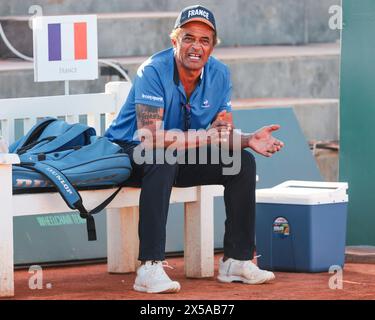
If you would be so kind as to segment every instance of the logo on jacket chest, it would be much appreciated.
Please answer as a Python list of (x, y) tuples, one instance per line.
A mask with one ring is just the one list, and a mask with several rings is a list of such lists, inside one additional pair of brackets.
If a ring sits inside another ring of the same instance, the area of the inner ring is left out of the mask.
[(202, 105), (202, 108), (210, 108), (210, 105), (208, 100), (206, 99), (205, 99)]

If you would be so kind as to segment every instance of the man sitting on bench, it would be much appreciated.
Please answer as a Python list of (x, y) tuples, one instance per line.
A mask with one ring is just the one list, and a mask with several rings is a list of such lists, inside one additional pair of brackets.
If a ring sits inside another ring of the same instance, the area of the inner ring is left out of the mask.
[[(131, 91), (117, 118), (106, 132), (107, 137), (120, 144), (132, 159), (133, 172), (128, 185), (141, 186), (140, 202), (139, 231), (140, 246), (139, 259), (142, 263), (137, 272), (134, 289), (138, 291), (151, 293), (176, 292), (180, 291), (180, 284), (170, 279), (164, 270), (166, 227), (170, 195), (173, 186), (184, 187), (219, 184), (225, 187), (224, 196), (226, 211), (224, 243), (224, 256), (220, 261), (218, 280), (222, 282), (238, 281), (249, 284), (261, 284), (275, 279), (273, 272), (261, 270), (252, 262), (255, 243), (255, 198), (256, 166), (254, 156), (243, 148), (249, 147), (254, 151), (267, 157), (283, 148), (283, 143), (272, 136), (272, 132), (279, 129), (278, 125), (265, 126), (252, 134), (242, 134), (233, 128), (231, 109), (231, 81), (228, 67), (210, 55), (218, 41), (214, 16), (208, 9), (198, 5), (183, 9), (176, 21), (175, 26), (170, 36), (173, 47), (153, 55), (140, 66)], [(219, 162), (213, 159), (213, 149), (221, 150), (227, 145), (232, 156), (239, 155), (240, 167), (236, 174), (223, 174), (223, 170), (229, 166), (220, 156)], [(167, 159), (168, 147), (176, 147), (168, 156), (174, 155), (178, 161), (174, 162)], [(188, 151), (195, 150), (199, 160), (193, 163)], [(206, 150), (205, 157), (200, 152), (202, 148)]]

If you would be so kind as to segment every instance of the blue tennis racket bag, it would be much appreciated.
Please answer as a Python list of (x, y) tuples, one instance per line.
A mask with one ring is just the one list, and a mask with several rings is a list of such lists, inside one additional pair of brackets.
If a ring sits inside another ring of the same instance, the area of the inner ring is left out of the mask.
[[(131, 164), (128, 156), (119, 145), (110, 141), (105, 137), (97, 136), (94, 128), (80, 123), (72, 124), (53, 118), (47, 118), (32, 127), (26, 135), (15, 142), (9, 148), (9, 152), (19, 154), (21, 163), (13, 166), (13, 194), (21, 193), (58, 191), (68, 206), (74, 210), (79, 210), (80, 216), (87, 221), (88, 240), (96, 240), (95, 222), (92, 215), (104, 209), (115, 197), (131, 173)], [(78, 190), (88, 190), (108, 188), (119, 187), (110, 197), (91, 211), (86, 210)]]

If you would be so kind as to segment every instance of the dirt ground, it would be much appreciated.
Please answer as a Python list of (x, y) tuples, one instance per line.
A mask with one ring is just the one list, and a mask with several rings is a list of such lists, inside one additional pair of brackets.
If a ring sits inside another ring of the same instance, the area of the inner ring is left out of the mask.
[[(342, 283), (331, 277), (339, 274), (321, 273), (300, 273), (276, 272), (276, 280), (272, 283), (260, 285), (246, 285), (238, 283), (227, 284), (221, 283), (216, 280), (218, 261), (222, 254), (215, 254), (215, 277), (203, 279), (185, 279), (182, 257), (168, 259), (169, 264), (175, 269), (166, 269), (171, 278), (180, 282), (182, 287), (181, 291), (176, 294), (145, 294), (133, 291), (132, 287), (135, 277), (135, 273), (125, 274), (108, 274), (104, 263), (100, 264), (60, 267), (49, 267), (43, 269), (42, 289), (31, 289), (29, 285), (30, 279), (32, 284), (36, 284), (36, 279), (27, 269), (15, 271), (15, 297), (10, 299), (34, 300), (36, 299), (49, 300), (170, 300), (174, 299), (181, 300), (300, 300), (370, 300), (375, 300), (375, 264), (359, 264), (349, 263), (345, 265), (342, 275)], [(330, 284), (336, 289), (330, 288)]]

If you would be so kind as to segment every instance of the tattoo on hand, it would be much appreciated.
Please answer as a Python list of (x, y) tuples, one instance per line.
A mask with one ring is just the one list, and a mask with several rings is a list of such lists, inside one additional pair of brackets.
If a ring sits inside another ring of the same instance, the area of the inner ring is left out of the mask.
[(145, 127), (155, 126), (157, 121), (162, 121), (163, 117), (163, 109), (146, 105), (137, 104), (136, 107), (136, 113), (138, 129)]

